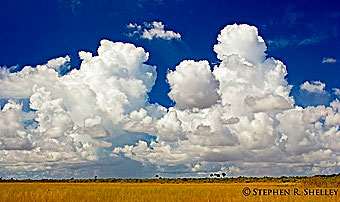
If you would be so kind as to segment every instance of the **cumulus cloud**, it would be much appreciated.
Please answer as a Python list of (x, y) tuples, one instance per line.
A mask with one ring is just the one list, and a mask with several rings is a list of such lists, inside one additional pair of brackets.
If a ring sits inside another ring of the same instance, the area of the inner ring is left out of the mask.
[(214, 45), (214, 50), (217, 54), (217, 58), (223, 61), (227, 59), (231, 55), (238, 55), (243, 58), (250, 62), (255, 63), (263, 62), (265, 58), (266, 54), (265, 52), (267, 49), (266, 45), (262, 37), (258, 35), (258, 28), (244, 24), (240, 25), (235, 24), (231, 25), (225, 27), (217, 37), (218, 44)]
[[(98, 49), (98, 55), (94, 56), (84, 51), (79, 52), (82, 62), (79, 70), (75, 69), (65, 75), (60, 75), (58, 70), (71, 60), (68, 56), (49, 60), (47, 64), (34, 67), (26, 66), (20, 72), (11, 73), (5, 68), (1, 68), (0, 91), (0, 98), (15, 99), (7, 103), (1, 111), (0, 119), (1, 133), (1, 156), (0, 165), (11, 163), (13, 165), (25, 162), (34, 162), (37, 168), (43, 163), (48, 162), (57, 164), (74, 163), (97, 160), (101, 158), (97, 153), (102, 149), (109, 148), (112, 144), (109, 139), (121, 130), (121, 125), (128, 121), (130, 112), (143, 107), (147, 105), (147, 94), (154, 84), (156, 76), (155, 67), (144, 64), (148, 59), (148, 53), (144, 49), (131, 44), (117, 43), (106, 40), (102, 40)], [(15, 102), (18, 98), (29, 99), (30, 112), (24, 112), (20, 103)], [(27, 125), (27, 121), (33, 123)]]
[[(287, 73), (286, 66), (280, 60), (266, 57), (266, 45), (254, 26), (233, 24), (226, 26), (219, 35), (214, 49), (220, 62), (212, 68), (207, 61), (184, 60), (172, 71), (168, 71), (167, 78), (170, 88), (169, 97), (175, 102), (175, 106), (166, 108), (159, 105), (148, 103), (148, 94), (156, 80), (156, 67), (146, 64), (149, 56), (145, 50), (132, 44), (102, 40), (96, 54), (80, 51), (79, 56), (82, 61), (79, 69), (74, 69), (65, 75), (59, 73), (58, 65), (62, 66), (70, 60), (66, 57), (50, 60), (47, 64), (34, 67), (26, 66), (20, 72), (11, 73), (7, 68), (1, 68), (0, 81), (0, 97), (9, 100), (2, 108), (0, 114), (0, 165), (3, 170), (46, 170), (65, 165), (76, 164), (88, 165), (103, 159), (133, 160), (146, 166), (153, 165), (163, 173), (176, 171), (193, 173), (193, 175), (206, 175), (213, 171), (223, 171), (230, 175), (281, 175), (286, 174), (299, 175), (327, 173), (339, 171), (340, 139), (340, 102), (336, 99), (327, 106), (323, 105), (303, 107), (296, 106), (294, 98), (290, 96), (291, 88), (286, 79)], [(301, 88), (310, 92), (324, 92), (325, 84), (318, 81), (302, 83)], [(138, 134), (146, 134), (147, 140), (135, 136), (135, 141), (127, 143), (122, 141), (118, 144), (114, 138), (126, 138)], [(30, 110), (24, 110), (19, 98), (29, 100)], [(130, 24), (138, 29), (138, 25)]]
[(218, 83), (215, 79), (210, 69), (209, 63), (206, 61), (201, 61), (197, 62), (193, 61), (183, 61), (177, 66), (175, 71), (171, 71), (167, 74), (167, 78), (170, 85), (171, 90), (169, 93), (169, 97), (176, 102), (176, 106), (183, 109), (196, 107), (199, 108), (206, 108), (216, 104), (219, 98), (217, 92)]
[(142, 29), (142, 25), (137, 25), (135, 22), (134, 24), (130, 23), (126, 27), (132, 31), (127, 35), (130, 36), (139, 35), (140, 38), (151, 40), (155, 38), (158, 38), (166, 40), (170, 40), (175, 39), (179, 40), (181, 39), (181, 35), (180, 34), (170, 30), (165, 30), (165, 27), (163, 23), (155, 21), (151, 23), (144, 23), (144, 24)]
[(330, 63), (330, 64), (338, 62), (337, 61), (337, 60), (333, 58), (328, 57), (324, 57), (326, 58), (323, 58), (322, 63)]
[(253, 109), (253, 111), (258, 112), (262, 111), (279, 110), (283, 110), (292, 108), (292, 103), (290, 103), (282, 97), (277, 95), (271, 94), (269, 94), (262, 97), (256, 97), (249, 96), (245, 98), (245, 104)]
[(303, 90), (305, 90), (312, 93), (326, 93), (324, 89), (326, 85), (323, 83), (319, 81), (312, 81), (311, 83), (308, 81), (306, 81), (306, 82), (300, 85), (300, 89)]
[(49, 60), (46, 65), (48, 67), (54, 69), (59, 73), (62, 73), (63, 69), (61, 68), (66, 68), (66, 69), (70, 68), (68, 66), (69, 61), (70, 63), (71, 58), (68, 56), (64, 56), (66, 57), (61, 57)]
[[(258, 34), (257, 28), (247, 25), (229, 25), (218, 35), (218, 43), (214, 47), (217, 57), (222, 61), (210, 71), (207, 61), (184, 61), (177, 66), (175, 71), (170, 71), (167, 76), (171, 90), (169, 95), (177, 104), (169, 109), (162, 119), (148, 119), (150, 123), (143, 131), (138, 121), (130, 126), (129, 130), (134, 130), (134, 125), (140, 131), (148, 132), (157, 138), (149, 144), (144, 141), (140, 141), (134, 145), (129, 145), (114, 148), (112, 155), (116, 156), (120, 154), (144, 164), (155, 164), (165, 169), (172, 166), (183, 164), (187, 166), (189, 171), (203, 174), (205, 170), (224, 171), (231, 175), (270, 175), (327, 173), (337, 170), (339, 149), (335, 144), (339, 134), (339, 101), (335, 100), (327, 107), (322, 105), (303, 108), (295, 105), (294, 98), (290, 96), (291, 88), (285, 78), (287, 74), (286, 66), (280, 61), (273, 58), (266, 58), (266, 46), (262, 38)], [(324, 92), (325, 84), (316, 81), (303, 84), (300, 88), (311, 92)], [(213, 99), (206, 99), (202, 101), (200, 96), (213, 93)], [(144, 112), (140, 119), (144, 125), (147, 116)], [(203, 90), (209, 88), (209, 93)], [(326, 170), (325, 165), (329, 166)]]

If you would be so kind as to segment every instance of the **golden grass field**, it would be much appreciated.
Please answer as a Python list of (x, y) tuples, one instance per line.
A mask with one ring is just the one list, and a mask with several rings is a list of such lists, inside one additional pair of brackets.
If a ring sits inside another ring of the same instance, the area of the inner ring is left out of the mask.
[(0, 183), (0, 202), (31, 202), (29, 201), (43, 202), (47, 201), (54, 202), (80, 202), (87, 201), (91, 202), (100, 201), (122, 201), (126, 202), (141, 201), (151, 201), (155, 202), (166, 201), (172, 202), (181, 201), (189, 202), (204, 201), (252, 201), (256, 202), (263, 201), (313, 201), (317, 202), (330, 201), (340, 201), (339, 192), (337, 196), (297, 196), (292, 193), (288, 196), (262, 196), (255, 195), (245, 196), (241, 193), (244, 187), (264, 189), (290, 189), (297, 188), (303, 190), (306, 185), (295, 183), (258, 183), (219, 183), (199, 184), (195, 183), (179, 184), (143, 183)]

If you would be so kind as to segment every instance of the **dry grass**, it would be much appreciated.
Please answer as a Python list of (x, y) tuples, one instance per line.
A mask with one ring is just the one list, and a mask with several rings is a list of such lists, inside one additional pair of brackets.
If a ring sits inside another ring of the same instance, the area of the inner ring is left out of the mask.
[(0, 183), (0, 201), (9, 202), (28, 202), (32, 201), (41, 202), (47, 201), (60, 202), (76, 202), (89, 201), (93, 202), (98, 201), (124, 201), (128, 202), (139, 201), (151, 201), (155, 202), (166, 201), (172, 202), (179, 201), (192, 202), (199, 201), (280, 201), (340, 201), (340, 196), (294, 196), (292, 193), (288, 196), (243, 196), (242, 191), (243, 187), (267, 189), (291, 189), (298, 188), (301, 190), (308, 187), (302, 184), (290, 183), (232, 183), (196, 184), (192, 183), (184, 184), (170, 184), (148, 183), (79, 183), (75, 184), (69, 183)]

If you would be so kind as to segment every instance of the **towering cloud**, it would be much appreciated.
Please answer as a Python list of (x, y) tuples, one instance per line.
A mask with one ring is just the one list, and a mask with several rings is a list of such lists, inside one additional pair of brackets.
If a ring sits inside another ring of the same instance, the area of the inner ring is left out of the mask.
[[(171, 89), (169, 95), (176, 103), (175, 107), (169, 109), (167, 114), (161, 120), (154, 120), (152, 132), (157, 138), (149, 144), (141, 140), (133, 146), (116, 147), (113, 152), (113, 157), (120, 153), (127, 157), (144, 163), (148, 162), (160, 166), (164, 169), (180, 164), (187, 165), (189, 170), (199, 173), (209, 170), (216, 170), (220, 169), (231, 175), (271, 175), (327, 173), (337, 171), (339, 149), (333, 142), (339, 141), (339, 108), (340, 104), (338, 100), (333, 101), (329, 107), (321, 106), (302, 108), (294, 105), (294, 99), (290, 95), (291, 87), (285, 79), (287, 73), (285, 65), (280, 61), (273, 58), (266, 58), (266, 46), (255, 27), (247, 25), (239, 25), (233, 24), (224, 28), (218, 36), (218, 43), (213, 47), (221, 64), (214, 66), (212, 73), (206, 61), (184, 61), (177, 66), (175, 71), (170, 71), (167, 76)], [(323, 91), (322, 83), (314, 82), (304, 84), (305, 88)]]
[(168, 81), (170, 85), (171, 90), (168, 96), (176, 102), (176, 106), (183, 109), (196, 107), (197, 108), (206, 108), (216, 104), (219, 97), (216, 91), (217, 91), (218, 83), (215, 79), (210, 69), (209, 63), (206, 61), (194, 62), (196, 61), (183, 61), (176, 67), (176, 71), (170, 71), (167, 76)]
[(243, 24), (239, 25), (235, 24), (233, 25), (229, 25), (225, 27), (217, 37), (218, 43), (214, 46), (214, 50), (217, 54), (217, 58), (223, 61), (227, 59), (230, 55), (237, 55), (243, 58), (252, 63), (256, 63), (263, 62), (265, 58), (266, 54), (265, 52), (267, 48), (264, 41), (262, 37), (258, 35), (258, 31), (256, 27)]
[[(167, 80), (170, 86), (169, 96), (176, 104), (168, 109), (156, 104), (148, 104), (148, 94), (155, 82), (156, 74), (156, 67), (147, 65), (148, 55), (143, 48), (125, 43), (101, 40), (97, 55), (82, 51), (78, 53), (82, 61), (80, 68), (63, 75), (60, 70), (68, 67), (69, 56), (50, 60), (47, 64), (34, 67), (26, 66), (20, 72), (10, 73), (8, 69), (2, 67), (0, 77), (0, 98), (9, 100), (2, 108), (0, 114), (0, 166), (5, 170), (45, 170), (52, 169), (51, 165), (86, 164), (105, 158), (123, 160), (127, 158), (140, 162), (144, 165), (154, 165), (164, 172), (181, 169), (198, 175), (213, 171), (221, 170), (231, 175), (271, 175), (328, 173), (338, 171), (340, 147), (337, 143), (340, 139), (340, 102), (336, 99), (328, 106), (311, 106), (304, 108), (295, 105), (294, 98), (290, 96), (291, 87), (285, 79), (287, 72), (286, 67), (281, 61), (266, 57), (266, 45), (254, 26), (233, 24), (226, 26), (218, 36), (218, 43), (213, 47), (221, 63), (211, 68), (208, 62), (187, 60), (181, 62), (174, 70), (167, 73)], [(115, 142), (117, 137), (124, 138), (136, 134), (147, 134), (147, 140), (138, 139), (127, 145)], [(323, 83), (307, 82), (300, 87), (310, 91), (324, 91)], [(20, 102), (19, 99), (29, 101), (29, 108)], [(140, 29), (138, 25), (128, 25)]]
[(121, 125), (129, 120), (129, 113), (134, 110), (139, 109), (147, 104), (147, 94), (154, 84), (156, 76), (155, 67), (143, 63), (148, 60), (148, 55), (143, 48), (138, 48), (131, 44), (115, 43), (106, 40), (102, 40), (98, 49), (98, 56), (93, 56), (89, 53), (83, 51), (79, 53), (82, 62), (79, 70), (75, 69), (66, 75), (59, 75), (59, 68), (65, 65), (70, 60), (68, 56), (50, 60), (46, 65), (39, 65), (35, 67), (26, 66), (21, 71), (14, 73), (9, 73), (8, 69), (1, 68), (0, 97), (8, 99), (29, 99), (30, 110), (22, 111), (22, 104), (10, 100), (3, 108), (0, 114), (0, 132), (0, 150), (1, 156), (0, 165), (10, 165), (22, 164), (23, 162), (35, 164), (37, 168), (44, 163), (50, 163), (61, 164), (97, 160), (102, 157), (96, 153), (102, 148), (106, 148), (111, 146), (110, 138), (120, 131)]

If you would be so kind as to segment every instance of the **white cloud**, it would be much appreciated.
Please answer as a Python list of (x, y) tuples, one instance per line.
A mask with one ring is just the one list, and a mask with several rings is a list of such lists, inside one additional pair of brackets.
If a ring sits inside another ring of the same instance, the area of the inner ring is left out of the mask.
[(166, 40), (170, 40), (175, 39), (179, 40), (181, 39), (181, 35), (180, 34), (170, 30), (165, 30), (165, 27), (162, 22), (159, 22), (155, 21), (151, 23), (144, 23), (144, 28), (142, 31), (142, 26), (140, 25), (129, 23), (127, 26), (127, 28), (132, 30), (134, 30), (127, 35), (129, 36), (140, 35), (140, 38), (151, 40), (155, 38), (160, 38)]
[(305, 90), (312, 93), (326, 93), (324, 89), (326, 85), (323, 83), (319, 81), (312, 81), (311, 83), (308, 81), (306, 81), (306, 82), (300, 85), (300, 89), (303, 90)]
[(139, 30), (141, 30), (141, 26), (136, 24), (137, 23), (131, 24), (133, 23), (129, 23), (127, 26), (127, 28), (132, 28), (130, 29), (137, 28)]
[(245, 98), (245, 104), (250, 107), (251, 107), (254, 112), (269, 111), (276, 110), (280, 110), (291, 109), (292, 107), (292, 103), (289, 103), (287, 100), (280, 96), (272, 94), (269, 94), (262, 97), (260, 97), (254, 96), (256, 97), (249, 96)]
[(325, 57), (324, 59), (323, 57), (322, 63), (332, 63), (330, 64), (335, 63), (337, 62), (337, 60), (333, 58)]
[(59, 74), (62, 74), (69, 70), (70, 66), (69, 67), (69, 63), (71, 59), (68, 55), (64, 57), (61, 57), (49, 60), (46, 65), (49, 68), (55, 69)]
[(333, 88), (334, 94), (338, 96), (339, 98), (340, 96), (340, 89), (336, 88)]
[(216, 104), (219, 97), (216, 91), (217, 91), (218, 83), (215, 79), (210, 69), (209, 63), (206, 61), (201, 61), (197, 62), (193, 61), (183, 61), (176, 67), (176, 71), (171, 71), (167, 74), (167, 78), (170, 85), (171, 90), (169, 93), (169, 97), (176, 102), (176, 106), (183, 109), (196, 107), (199, 108), (206, 108)]
[[(160, 166), (164, 169), (179, 164), (187, 165), (190, 171), (199, 173), (203, 170), (224, 170), (233, 175), (268, 175), (325, 173), (337, 170), (339, 150), (335, 142), (339, 140), (339, 101), (333, 101), (329, 107), (319, 106), (303, 108), (294, 105), (294, 100), (290, 95), (291, 87), (285, 79), (287, 73), (285, 65), (280, 61), (273, 58), (266, 58), (266, 46), (255, 27), (237, 24), (228, 26), (222, 30), (218, 38), (218, 44), (213, 47), (222, 63), (215, 66), (211, 76), (207, 62), (184, 61), (176, 67), (176, 71), (168, 73), (168, 79), (171, 89), (169, 96), (177, 103), (174, 107), (169, 109), (166, 115), (160, 119), (149, 119), (151, 123), (143, 130), (137, 122), (133, 124), (141, 131), (148, 132), (158, 138), (149, 144), (141, 140), (137, 144), (114, 148), (113, 155), (122, 154), (127, 157), (146, 164), (150, 163)], [(311, 83), (307, 82), (300, 88), (314, 92), (324, 92), (324, 84), (316, 81)], [(209, 92), (217, 92), (220, 98), (201, 101), (200, 96), (204, 89), (210, 89)], [(316, 169), (321, 165), (331, 165), (332, 169)], [(145, 120), (146, 116), (142, 116), (140, 120)]]
[(127, 26), (128, 30), (129, 29), (133, 31), (127, 34), (130, 38), (131, 37), (135, 35), (140, 35), (140, 34), (142, 30), (142, 26), (140, 25), (135, 24), (137, 23), (131, 24), (133, 23), (129, 23)]
[[(147, 94), (154, 84), (156, 76), (155, 67), (143, 63), (148, 60), (148, 55), (143, 48), (137, 47), (131, 44), (115, 43), (106, 40), (102, 40), (99, 47), (97, 56), (81, 51), (80, 55), (82, 62), (79, 70), (75, 69), (65, 75), (59, 75), (58, 72), (65, 63), (71, 61), (68, 56), (50, 60), (46, 65), (39, 65), (35, 67), (26, 66), (20, 72), (10, 73), (7, 69), (1, 68), (0, 91), (0, 98), (22, 98), (29, 99), (32, 112), (22, 112), (21, 106), (11, 101), (3, 107), (1, 112), (0, 131), (0, 152), (1, 156), (0, 165), (11, 163), (13, 165), (31, 162), (37, 169), (46, 162), (57, 164), (77, 163), (97, 160), (101, 158), (99, 151), (111, 146), (110, 137), (120, 133), (122, 124), (129, 120), (129, 113), (147, 105)], [(24, 126), (26, 121), (34, 122), (28, 127)]]
[(70, 62), (71, 58), (68, 56), (64, 56), (66, 57), (61, 57), (49, 60), (47, 64), (46, 65), (47, 67), (52, 68), (58, 71), (60, 67), (61, 66), (68, 62)]
[(258, 35), (258, 31), (256, 27), (244, 24), (240, 25), (235, 24), (231, 25), (225, 27), (218, 36), (217, 41), (218, 39), (218, 44), (214, 45), (214, 50), (217, 54), (217, 58), (221, 60), (226, 60), (229, 56), (234, 54), (239, 56), (249, 61), (249, 62), (256, 63), (263, 62), (265, 58), (267, 48), (264, 41), (262, 37)]
[(22, 124), (21, 123), (24, 119), (24, 112), (21, 111), (22, 105), (18, 104), (11, 100), (3, 107), (0, 113), (0, 150), (30, 150), (34, 148), (31, 135), (26, 133)]
[[(163, 172), (185, 171), (205, 176), (212, 171), (224, 170), (230, 175), (257, 175), (308, 174), (338, 172), (340, 163), (340, 145), (340, 101), (334, 100), (329, 106), (319, 105), (304, 108), (294, 105), (294, 98), (290, 96), (292, 86), (285, 79), (287, 73), (286, 66), (280, 61), (273, 58), (266, 58), (266, 46), (254, 26), (236, 24), (225, 27), (218, 36), (218, 44), (213, 47), (221, 62), (214, 66), (212, 71), (208, 62), (187, 60), (180, 63), (174, 71), (169, 71), (167, 77), (171, 90), (168, 96), (176, 102), (175, 107), (165, 108), (157, 104), (148, 103), (148, 93), (154, 84), (156, 77), (155, 67), (145, 64), (149, 55), (140, 47), (125, 43), (102, 40), (96, 54), (80, 51), (79, 56), (82, 60), (81, 66), (65, 75), (58, 74), (58, 64), (64, 65), (68, 58), (52, 60), (46, 65), (28, 66), (15, 73), (10, 73), (6, 68), (1, 68), (0, 85), (0, 98), (12, 99), (0, 110), (0, 166), (3, 171), (27, 172), (33, 170), (46, 172), (60, 168), (67, 171), (66, 165), (88, 166), (85, 170), (104, 159), (123, 163), (128, 158), (141, 163), (146, 167), (153, 165)], [(318, 81), (302, 83), (301, 88), (310, 92), (324, 92), (325, 84)], [(29, 104), (32, 111), (27, 112), (17, 98), (29, 99)]]

